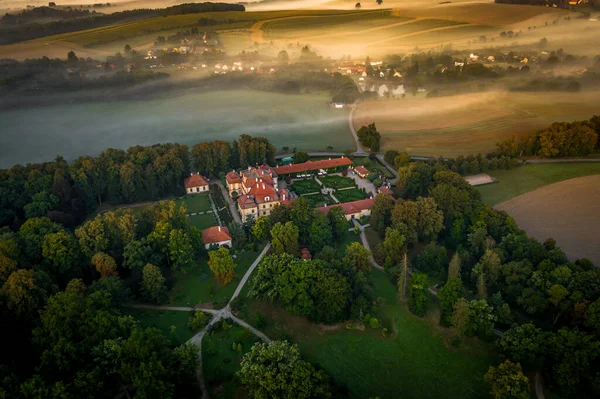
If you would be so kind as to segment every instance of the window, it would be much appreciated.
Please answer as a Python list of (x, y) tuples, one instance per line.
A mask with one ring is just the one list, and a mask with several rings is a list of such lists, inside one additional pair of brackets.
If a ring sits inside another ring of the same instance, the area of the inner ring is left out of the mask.
[(266, 207), (266, 205), (263, 205), (263, 209), (267, 208)]

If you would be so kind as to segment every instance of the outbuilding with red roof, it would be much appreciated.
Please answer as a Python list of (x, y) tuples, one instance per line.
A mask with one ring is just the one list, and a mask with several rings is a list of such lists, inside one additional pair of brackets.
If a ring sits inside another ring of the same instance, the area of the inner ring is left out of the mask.
[(206, 250), (212, 245), (225, 246), (231, 249), (232, 243), (232, 237), (230, 236), (228, 228), (224, 226), (214, 226), (209, 228), (202, 231), (202, 237)]
[(207, 192), (209, 191), (209, 184), (207, 179), (202, 176), (198, 173), (192, 173), (189, 177), (184, 180), (184, 184), (186, 192), (186, 194), (193, 194)]

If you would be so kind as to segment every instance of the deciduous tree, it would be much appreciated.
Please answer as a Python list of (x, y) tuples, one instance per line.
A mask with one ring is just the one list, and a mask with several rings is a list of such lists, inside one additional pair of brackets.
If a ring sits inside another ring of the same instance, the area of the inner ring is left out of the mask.
[(485, 375), (484, 378), (491, 387), (490, 394), (494, 399), (530, 399), (530, 393), (529, 379), (523, 374), (520, 363), (513, 363), (507, 360), (497, 367), (491, 366)]
[(220, 247), (216, 250), (210, 251), (208, 264), (211, 271), (215, 276), (216, 279), (225, 285), (229, 284), (235, 277), (235, 268), (237, 267), (229, 250), (223, 247)]
[(141, 288), (141, 292), (145, 299), (158, 304), (164, 300), (166, 293), (165, 279), (157, 266), (148, 263), (143, 269)]

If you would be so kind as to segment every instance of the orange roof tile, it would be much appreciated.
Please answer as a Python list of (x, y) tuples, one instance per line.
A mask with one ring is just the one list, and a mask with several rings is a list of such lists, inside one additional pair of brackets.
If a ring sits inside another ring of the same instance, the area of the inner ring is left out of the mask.
[(314, 161), (308, 161), (304, 163), (296, 164), (285, 165), (273, 168), (274, 172), (278, 174), (287, 174), (296, 173), (321, 169), (324, 169), (341, 166), (347, 166), (352, 165), (352, 161), (345, 157), (344, 157), (327, 160)]
[(191, 176), (185, 179), (184, 182), (185, 188), (192, 188), (197, 187), (206, 186), (209, 184), (206, 179), (197, 173), (193, 174), (191, 174)]
[(318, 209), (326, 215), (332, 208), (337, 207), (341, 207), (343, 213), (347, 215), (349, 214), (353, 214), (361, 212), (363, 210), (370, 209), (374, 203), (374, 199), (366, 199), (350, 202), (338, 204), (328, 206), (319, 208)]
[(357, 166), (355, 169), (356, 172), (361, 175), (368, 175), (370, 172), (365, 167), (361, 165), (362, 166)]
[(202, 231), (202, 237), (204, 245), (211, 244), (231, 240), (231, 236), (230, 236), (228, 228), (224, 226), (214, 226), (209, 228)]
[(228, 173), (227, 172), (226, 179), (227, 183), (232, 184), (241, 182), (241, 178), (239, 174), (237, 172), (233, 171)]

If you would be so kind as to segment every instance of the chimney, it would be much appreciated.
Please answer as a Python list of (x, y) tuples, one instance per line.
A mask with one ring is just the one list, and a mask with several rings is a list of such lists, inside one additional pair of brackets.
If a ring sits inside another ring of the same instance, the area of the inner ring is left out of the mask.
[(218, 226), (218, 231), (221, 232), (221, 226)]

